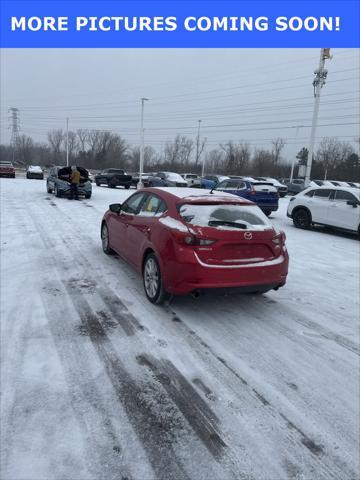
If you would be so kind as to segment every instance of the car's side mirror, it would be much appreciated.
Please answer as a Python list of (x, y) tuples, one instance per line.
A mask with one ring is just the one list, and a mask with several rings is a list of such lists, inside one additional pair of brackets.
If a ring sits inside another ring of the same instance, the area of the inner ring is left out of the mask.
[(111, 212), (115, 213), (120, 214), (121, 209), (122, 205), (123, 204), (116, 203), (114, 204), (109, 205), (109, 208)]
[(348, 200), (347, 203), (348, 205), (352, 205), (354, 207), (352, 208), (356, 208), (357, 207), (359, 203), (355, 201), (351, 200)]

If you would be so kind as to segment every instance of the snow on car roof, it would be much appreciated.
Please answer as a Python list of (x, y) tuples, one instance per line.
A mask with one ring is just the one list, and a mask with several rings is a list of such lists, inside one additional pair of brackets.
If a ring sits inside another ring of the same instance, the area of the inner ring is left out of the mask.
[(210, 190), (196, 188), (172, 187), (153, 187), (152, 190), (160, 190), (164, 192), (168, 193), (180, 199), (185, 199), (189, 201), (194, 200), (198, 201), (201, 200), (207, 201), (211, 200), (228, 199), (233, 201), (238, 199), (239, 203), (249, 204), (253, 203), (243, 198), (225, 192), (217, 193), (209, 193), (212, 191)]

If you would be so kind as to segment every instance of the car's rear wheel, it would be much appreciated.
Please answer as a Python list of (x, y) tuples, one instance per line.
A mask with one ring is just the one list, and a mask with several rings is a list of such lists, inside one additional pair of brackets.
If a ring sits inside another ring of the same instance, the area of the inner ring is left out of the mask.
[(57, 185), (55, 185), (54, 188), (54, 193), (56, 197), (61, 197), (61, 193)]
[(51, 194), (53, 191), (51, 187), (50, 188), (48, 184), (47, 187), (47, 192)]
[(89, 194), (85, 194), (85, 199), (90, 199), (92, 194), (91, 193)]
[(110, 248), (109, 243), (109, 233), (108, 228), (106, 223), (103, 223), (101, 229), (101, 234), (102, 248), (105, 254), (110, 255), (114, 254), (114, 251)]
[(100, 186), (101, 185), (100, 182), (97, 181), (95, 182), (97, 186)]
[(309, 212), (303, 208), (298, 208), (293, 214), (293, 222), (296, 228), (308, 229), (310, 227), (311, 223), (311, 218)]
[(130, 187), (129, 183), (128, 185), (125, 185), (125, 189), (129, 189)]
[(164, 302), (168, 296), (168, 295), (163, 286), (163, 280), (161, 274), (160, 268), (156, 256), (151, 252), (146, 258), (143, 268), (143, 281), (145, 293), (147, 297), (150, 302), (156, 304), (160, 304)]

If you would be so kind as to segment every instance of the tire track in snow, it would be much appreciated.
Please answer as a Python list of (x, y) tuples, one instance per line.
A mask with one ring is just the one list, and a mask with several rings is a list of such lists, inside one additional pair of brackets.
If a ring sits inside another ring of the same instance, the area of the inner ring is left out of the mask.
[[(86, 277), (86, 267), (87, 259), (68, 239), (62, 238), (61, 240), (66, 246), (66, 252), (71, 251), (68, 247), (72, 245), (72, 252), (76, 249), (77, 269), (82, 271), (81, 284), (74, 279), (62, 282), (82, 322), (80, 330), (87, 333), (106, 369), (108, 375), (119, 399), (128, 414), (128, 418), (140, 438), (158, 478), (187, 478), (187, 477), (173, 451), (170, 457), (166, 455), (164, 451), (154, 453), (154, 443), (162, 438), (152, 436), (150, 443), (146, 443), (151, 436), (151, 430), (144, 428), (145, 418), (155, 420), (155, 415), (146, 409), (146, 416), (143, 411), (134, 410), (132, 406), (134, 397), (138, 398), (141, 391), (134, 383), (129, 383), (131, 378), (111, 347), (111, 343), (102, 324), (103, 318), (95, 314), (81, 293), (82, 287), (89, 285), (96, 286), (91, 278)], [(202, 420), (195, 422), (193, 417), (184, 415), (190, 426), (203, 444), (218, 460), (221, 456), (221, 449), (227, 445), (221, 439), (217, 431), (213, 429), (207, 419), (209, 415), (207, 410), (201, 414)], [(134, 324), (139, 331), (144, 330), (140, 324), (126, 308), (122, 301), (110, 291), (96, 288), (96, 293), (106, 302), (106, 306), (113, 305), (108, 309), (118, 316), (120, 307), (130, 325)], [(178, 408), (180, 404), (182, 414), (190, 411), (192, 403), (198, 403), (202, 401), (197, 392), (188, 385), (189, 398), (179, 401), (174, 394), (170, 399)], [(38, 227), (45, 242), (49, 247), (56, 248), (57, 246), (47, 234), (43, 227), (38, 223)], [(73, 260), (72, 256), (67, 259), (62, 256), (62, 266), (65, 273), (71, 270), (65, 264)], [(127, 403), (128, 397), (120, 394), (125, 389), (130, 389), (132, 400)], [(178, 379), (182, 376), (169, 361), (166, 367), (171, 368)], [(159, 455), (162, 466), (160, 470), (158, 469)], [(214, 444), (218, 443), (218, 447), (215, 454)], [(136, 418), (141, 418), (141, 423), (136, 422)], [(166, 474), (160, 473), (165, 471), (165, 466), (167, 466)], [(155, 391), (154, 397), (160, 396)], [(123, 376), (125, 384), (120, 380)], [(127, 332), (133, 335), (135, 331)], [(214, 413), (210, 415), (214, 419)], [(53, 266), (57, 267), (55, 261)], [(164, 444), (161, 440), (160, 446)], [(203, 401), (203, 406), (207, 405)]]
[[(326, 472), (327, 478), (341, 479), (356, 478), (355, 471), (349, 471), (348, 466), (344, 464), (341, 458), (337, 456), (334, 451), (330, 452), (325, 449), (324, 446), (316, 442), (287, 416), (280, 410), (279, 406), (275, 405), (255, 388), (220, 356), (200, 337), (192, 330), (187, 325), (173, 309), (170, 305), (167, 305), (166, 310), (174, 323), (181, 332), (182, 336), (190, 345), (195, 353), (209, 363), (209, 367), (212, 371), (213, 366), (218, 362), (236, 378), (244, 389), (256, 400), (261, 403), (267, 414), (275, 418), (280, 417), (284, 422), (287, 429), (290, 443), (294, 441), (293, 436), (294, 431), (300, 442), (295, 439), (295, 443), (304, 447), (310, 452), (315, 462), (320, 464), (322, 469)], [(234, 386), (233, 382), (227, 382), (226, 376), (222, 375), (220, 369), (219, 374), (225, 384), (237, 394), (237, 390)], [(331, 464), (328, 463), (327, 459), (331, 459)]]

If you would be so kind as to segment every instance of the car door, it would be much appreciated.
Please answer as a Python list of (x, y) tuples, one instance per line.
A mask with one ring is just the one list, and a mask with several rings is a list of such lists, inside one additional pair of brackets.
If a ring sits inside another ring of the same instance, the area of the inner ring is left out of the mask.
[(113, 213), (108, 220), (108, 225), (111, 245), (120, 255), (129, 260), (129, 252), (127, 246), (127, 230), (131, 221), (138, 212), (146, 196), (146, 192), (140, 192), (131, 196), (123, 203), (119, 214)]
[(334, 195), (334, 190), (320, 188), (315, 190), (312, 196), (308, 198), (306, 203), (310, 210), (313, 222), (317, 223), (326, 224), (328, 219), (328, 210), (330, 206), (331, 199)]
[(126, 233), (126, 239), (127, 257), (133, 265), (140, 269), (142, 260), (143, 253), (148, 246), (154, 247), (152, 244), (152, 235), (154, 222), (157, 222), (157, 218), (166, 210), (166, 206), (163, 200), (156, 194), (148, 194), (144, 201), (142, 203), (138, 213), (131, 218), (128, 223), (128, 227)]
[[(331, 202), (328, 212), (327, 224), (336, 227), (357, 231), (360, 220), (360, 215), (359, 200), (350, 192), (340, 189), (335, 191), (335, 198)], [(348, 201), (353, 202), (353, 205), (347, 203)]]

